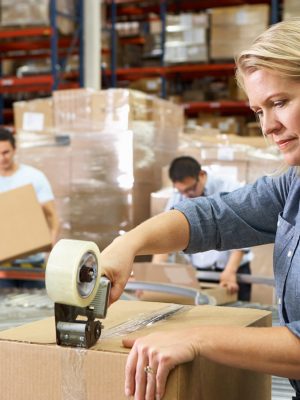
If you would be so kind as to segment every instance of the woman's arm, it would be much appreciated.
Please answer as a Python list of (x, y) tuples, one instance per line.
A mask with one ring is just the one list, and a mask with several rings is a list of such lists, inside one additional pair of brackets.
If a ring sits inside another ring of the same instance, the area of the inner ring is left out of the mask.
[(112, 287), (110, 299), (112, 303), (117, 300), (121, 294), (131, 273), (135, 256), (165, 253), (181, 250), (187, 247), (189, 239), (189, 224), (183, 213), (173, 210), (158, 215), (144, 222), (124, 235), (117, 238), (102, 252), (100, 256), (101, 274), (107, 276), (112, 283)]
[[(300, 379), (300, 340), (285, 327), (260, 328), (254, 327), (204, 326), (177, 331), (154, 333), (136, 340), (124, 338), (123, 343), (126, 347), (132, 347), (126, 366), (125, 392), (127, 396), (135, 395), (135, 400), (157, 400), (162, 398), (165, 391), (165, 386), (169, 373), (176, 365), (190, 361), (199, 355), (216, 362), (229, 366), (296, 379)], [(153, 374), (146, 374), (143, 368), (148, 365), (153, 369)]]

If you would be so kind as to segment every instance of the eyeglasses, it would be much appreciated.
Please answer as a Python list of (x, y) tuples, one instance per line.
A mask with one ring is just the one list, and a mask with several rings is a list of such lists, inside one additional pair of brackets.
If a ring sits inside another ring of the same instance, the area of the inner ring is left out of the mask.
[(190, 194), (188, 193), (193, 193), (197, 190), (197, 186), (199, 181), (199, 179), (196, 179), (195, 183), (186, 188), (182, 190), (180, 190), (180, 193), (186, 195)]

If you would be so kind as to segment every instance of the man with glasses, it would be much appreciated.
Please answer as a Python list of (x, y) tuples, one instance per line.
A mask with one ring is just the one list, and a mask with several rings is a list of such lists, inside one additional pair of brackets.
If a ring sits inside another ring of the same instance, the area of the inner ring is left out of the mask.
[[(167, 203), (166, 210), (173, 208), (176, 204), (185, 199), (211, 195), (220, 192), (230, 192), (242, 186), (242, 184), (236, 181), (219, 177), (202, 170), (201, 165), (194, 158), (187, 156), (183, 156), (174, 159), (169, 168), (169, 176), (173, 184), (175, 191)], [(248, 249), (236, 249), (238, 250), (220, 251), (213, 250), (184, 256), (197, 270), (221, 272), (220, 277), (220, 285), (227, 288), (230, 293), (234, 293), (238, 292), (238, 300), (249, 301), (251, 294), (251, 284), (237, 284), (237, 273), (246, 274), (250, 274), (250, 262), (253, 257), (252, 252)], [(164, 254), (154, 255), (152, 261), (157, 263), (168, 261), (169, 256)]]

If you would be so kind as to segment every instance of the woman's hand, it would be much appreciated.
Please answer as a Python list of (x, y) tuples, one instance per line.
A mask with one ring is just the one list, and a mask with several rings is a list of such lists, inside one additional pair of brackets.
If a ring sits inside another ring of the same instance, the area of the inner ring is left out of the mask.
[[(134, 396), (134, 400), (159, 400), (163, 397), (168, 376), (171, 370), (179, 364), (193, 360), (199, 352), (197, 336), (198, 329), (192, 328), (188, 330), (180, 330), (176, 332), (160, 332), (151, 334), (135, 340), (127, 338), (123, 340), (124, 347), (132, 347), (127, 360), (125, 376), (125, 392), (126, 396)], [(148, 372), (145, 370), (147, 366)]]
[(133, 263), (135, 256), (135, 252), (129, 245), (128, 241), (124, 240), (123, 241), (123, 237), (118, 237), (106, 248), (101, 252), (100, 257), (100, 264), (101, 274), (106, 276), (110, 280), (112, 285), (110, 295), (110, 304), (116, 301), (121, 295), (130, 276), (132, 269)]

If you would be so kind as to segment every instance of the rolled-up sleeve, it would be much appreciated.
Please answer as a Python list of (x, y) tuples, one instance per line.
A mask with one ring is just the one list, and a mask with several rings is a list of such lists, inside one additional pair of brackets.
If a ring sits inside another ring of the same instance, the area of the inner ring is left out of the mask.
[(276, 231), (278, 215), (283, 209), (285, 200), (285, 186), (281, 177), (274, 178), (268, 177), (262, 177), (253, 184), (248, 185), (229, 193), (221, 193), (211, 196), (185, 200), (174, 207), (185, 215), (190, 225), (190, 238), (188, 246), (184, 251), (188, 253), (193, 253), (212, 249), (223, 250), (259, 245), (274, 242)]

